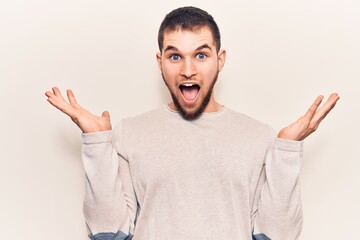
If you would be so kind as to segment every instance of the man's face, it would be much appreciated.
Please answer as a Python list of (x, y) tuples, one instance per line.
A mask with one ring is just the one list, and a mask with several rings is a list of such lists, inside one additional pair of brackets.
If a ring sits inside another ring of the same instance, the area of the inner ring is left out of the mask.
[(158, 64), (165, 82), (172, 96), (173, 102), (169, 105), (171, 109), (179, 111), (185, 119), (193, 119), (197, 117), (203, 112), (211, 112), (218, 111), (222, 106), (215, 101), (213, 94), (213, 87), (217, 79), (218, 74), (221, 70), (225, 61), (226, 54), (224, 50), (217, 52), (211, 31), (208, 27), (201, 27), (195, 31), (185, 30), (166, 31), (164, 34), (163, 49), (157, 55)]

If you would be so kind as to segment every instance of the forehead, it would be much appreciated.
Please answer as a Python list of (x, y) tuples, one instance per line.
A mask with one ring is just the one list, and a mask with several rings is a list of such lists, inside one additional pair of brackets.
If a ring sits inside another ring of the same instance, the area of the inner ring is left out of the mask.
[(215, 45), (213, 36), (211, 30), (206, 26), (193, 29), (184, 29), (178, 28), (174, 30), (168, 30), (164, 32), (163, 45), (163, 50), (170, 46), (176, 47), (178, 50), (185, 49), (195, 49), (200, 46), (204, 44), (208, 45), (213, 49), (215, 49)]

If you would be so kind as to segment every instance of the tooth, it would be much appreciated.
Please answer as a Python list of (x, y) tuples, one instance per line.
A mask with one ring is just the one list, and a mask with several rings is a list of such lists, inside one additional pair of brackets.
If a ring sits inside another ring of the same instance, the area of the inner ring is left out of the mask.
[(189, 87), (193, 86), (193, 84), (183, 84), (184, 86)]

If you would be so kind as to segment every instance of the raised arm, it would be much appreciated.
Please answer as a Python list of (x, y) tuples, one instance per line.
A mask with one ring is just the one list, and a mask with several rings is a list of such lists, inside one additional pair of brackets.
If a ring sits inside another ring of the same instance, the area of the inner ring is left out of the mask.
[(302, 227), (302, 213), (301, 198), (299, 182), (299, 177), (302, 161), (302, 156), (303, 140), (316, 130), (321, 122), (335, 105), (339, 98), (338, 94), (334, 93), (328, 99), (322, 107), (320, 107), (323, 97), (319, 95), (306, 113), (295, 122), (284, 128), (279, 132), (278, 137), (274, 142), (273, 146), (270, 147), (266, 157), (264, 171), (265, 182), (258, 183), (263, 186), (258, 206), (254, 214), (254, 231), (253, 240), (266, 240), (270, 239), (275, 240), (295, 240), (299, 238)]
[[(120, 153), (115, 150), (113, 132), (111, 128), (109, 113), (105, 111), (101, 116), (95, 116), (78, 104), (71, 90), (67, 90), (68, 101), (65, 100), (58, 88), (54, 87), (51, 91), (47, 91), (45, 94), (51, 104), (71, 118), (83, 132), (82, 137), (82, 158), (86, 176), (85, 181), (84, 214), (89, 235), (89, 239), (94, 240), (123, 240), (130, 239), (134, 232), (137, 207), (137, 203), (131, 178), (129, 164), (126, 159), (122, 157)], [(120, 139), (121, 137), (121, 126), (118, 131)]]
[(70, 89), (67, 92), (68, 102), (65, 100), (60, 91), (57, 87), (53, 87), (52, 91), (48, 91), (44, 94), (48, 97), (48, 102), (61, 111), (70, 117), (75, 124), (84, 132), (82, 133), (98, 132), (102, 131), (111, 130), (110, 116), (108, 111), (102, 112), (102, 116), (96, 116), (91, 113), (87, 110), (81, 107), (77, 102), (75, 97), (73, 93)]

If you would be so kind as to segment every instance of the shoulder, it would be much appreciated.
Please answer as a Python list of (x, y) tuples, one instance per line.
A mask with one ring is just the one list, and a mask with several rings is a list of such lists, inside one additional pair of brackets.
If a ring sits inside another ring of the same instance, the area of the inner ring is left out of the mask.
[(143, 138), (149, 135), (149, 129), (151, 129), (153, 125), (160, 121), (161, 115), (163, 115), (163, 110), (160, 108), (153, 110), (149, 111), (136, 116), (128, 117), (123, 119), (115, 125), (112, 131), (112, 135), (113, 143), (115, 147), (118, 152), (126, 152), (127, 147), (128, 143), (136, 143), (139, 137)]
[(126, 126), (131, 127), (136, 127), (138, 128), (144, 126), (144, 127), (148, 127), (150, 123), (161, 121), (162, 118), (164, 118), (164, 112), (162, 108), (158, 108), (141, 114), (136, 116), (129, 117), (124, 119), (123, 122)]
[(231, 109), (227, 108), (226, 115), (225, 115), (227, 120), (229, 121), (233, 121), (239, 123), (244, 124), (247, 126), (265, 127), (265, 128), (269, 127), (269, 125), (250, 116), (244, 113), (239, 112)]
[(152, 124), (156, 122), (161, 121), (161, 118), (163, 118), (164, 112), (162, 108), (158, 108), (153, 110), (140, 114), (136, 116), (127, 117), (123, 119), (118, 123), (115, 126), (113, 132), (117, 135), (118, 135), (130, 129), (142, 129), (148, 127)]
[(258, 120), (244, 113), (239, 112), (228, 108), (226, 112), (225, 119), (226, 124), (235, 128), (234, 131), (240, 131), (244, 134), (249, 135), (253, 135), (265, 137), (266, 136), (270, 138), (270, 139), (274, 138), (275, 132), (273, 128), (268, 124)]

